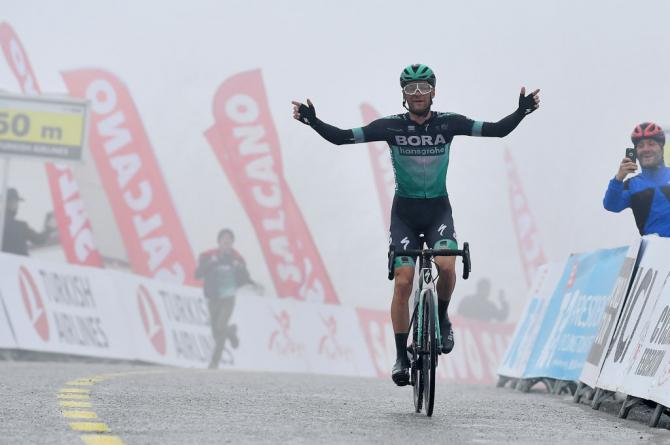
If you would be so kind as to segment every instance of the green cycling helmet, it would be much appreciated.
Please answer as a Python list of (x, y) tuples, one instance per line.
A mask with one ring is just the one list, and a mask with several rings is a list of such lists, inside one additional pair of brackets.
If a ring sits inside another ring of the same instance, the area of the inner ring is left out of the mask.
[(434, 73), (431, 68), (426, 65), (422, 64), (412, 64), (414, 65), (407, 66), (402, 72), (400, 76), (400, 82), (401, 88), (408, 84), (412, 82), (423, 81), (427, 82), (434, 87), (436, 83), (436, 78)]

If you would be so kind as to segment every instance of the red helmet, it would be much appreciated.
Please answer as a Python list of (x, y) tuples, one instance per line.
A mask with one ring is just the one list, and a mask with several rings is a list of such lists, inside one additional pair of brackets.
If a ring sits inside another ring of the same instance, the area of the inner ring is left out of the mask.
[(637, 145), (638, 142), (644, 139), (652, 139), (658, 142), (662, 148), (665, 144), (665, 135), (663, 129), (658, 125), (654, 123), (650, 122), (645, 122), (637, 125), (634, 129), (631, 135), (631, 139), (634, 145)]

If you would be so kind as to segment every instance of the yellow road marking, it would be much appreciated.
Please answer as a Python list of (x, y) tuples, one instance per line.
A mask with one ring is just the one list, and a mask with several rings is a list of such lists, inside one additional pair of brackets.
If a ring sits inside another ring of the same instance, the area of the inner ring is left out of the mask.
[(88, 394), (68, 393), (61, 393), (57, 394), (57, 399), (73, 399), (86, 400), (90, 399), (90, 395)]
[(62, 415), (67, 418), (82, 419), (96, 419), (98, 418), (96, 413), (92, 411), (69, 410), (65, 410), (67, 411), (62, 411)]
[[(76, 388), (79, 386), (92, 386), (100, 382), (119, 377), (136, 375), (157, 374), (168, 372), (164, 370), (147, 370), (143, 371), (132, 371), (98, 375), (87, 378), (81, 378), (66, 382), (65, 385), (69, 386), (60, 389), (57, 395), (59, 405), (63, 408), (92, 408), (92, 402), (82, 400), (90, 400), (90, 396), (91, 390), (87, 388)], [(85, 434), (80, 436), (81, 440), (87, 445), (124, 445), (121, 439), (117, 436), (105, 434)], [(84, 432), (103, 433), (107, 433), (111, 431), (108, 425), (102, 422), (84, 422), (73, 422), (69, 423), (71, 429)], [(76, 410), (62, 410), (63, 417), (71, 419), (98, 419), (97, 415), (94, 411)]]
[(80, 436), (85, 445), (123, 445), (123, 443), (118, 436), (104, 435), (99, 435), (82, 435)]
[(59, 388), (59, 393), (90, 393), (91, 391), (90, 389), (78, 388), (61, 388), (60, 390)]
[(107, 432), (111, 431), (107, 424), (100, 422), (73, 422), (69, 424), (72, 429), (77, 431), (98, 432)]
[(91, 386), (95, 384), (95, 382), (90, 379), (85, 379), (87, 380), (81, 379), (83, 380), (77, 380), (66, 382), (66, 385), (75, 386)]
[(61, 407), (70, 408), (89, 408), (93, 407), (91, 402), (73, 401), (66, 400), (62, 400), (58, 402)]

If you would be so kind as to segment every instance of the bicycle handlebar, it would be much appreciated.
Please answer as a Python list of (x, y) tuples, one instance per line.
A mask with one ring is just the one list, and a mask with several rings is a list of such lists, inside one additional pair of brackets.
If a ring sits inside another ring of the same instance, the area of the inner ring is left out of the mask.
[(388, 256), (389, 260), (388, 265), (388, 280), (394, 280), (395, 264), (395, 260), (396, 256), (412, 256), (410, 257), (421, 256), (433, 257), (440, 256), (461, 256), (463, 265), (463, 279), (468, 279), (471, 271), (471, 263), (470, 258), (469, 243), (465, 242), (462, 249), (412, 249), (404, 250), (396, 254), (394, 245), (390, 246)]

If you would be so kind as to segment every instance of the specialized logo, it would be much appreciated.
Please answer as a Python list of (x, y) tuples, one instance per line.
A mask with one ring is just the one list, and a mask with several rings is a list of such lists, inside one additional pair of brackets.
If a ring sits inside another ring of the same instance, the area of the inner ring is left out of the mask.
[(444, 236), (444, 230), (448, 227), (444, 224), (443, 224), (438, 228), (438, 232), (439, 232), (441, 236)]
[(23, 301), (27, 311), (30, 321), (40, 338), (45, 341), (49, 341), (49, 328), (47, 315), (42, 298), (32, 276), (26, 267), (20, 266), (18, 279)]
[(137, 300), (144, 329), (146, 334), (154, 348), (160, 355), (166, 355), (166, 339), (164, 327), (155, 303), (153, 299), (145, 287), (140, 285), (137, 292)]
[(407, 236), (401, 240), (401, 244), (403, 245), (404, 250), (407, 250), (407, 248), (410, 242)]

